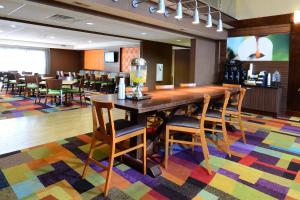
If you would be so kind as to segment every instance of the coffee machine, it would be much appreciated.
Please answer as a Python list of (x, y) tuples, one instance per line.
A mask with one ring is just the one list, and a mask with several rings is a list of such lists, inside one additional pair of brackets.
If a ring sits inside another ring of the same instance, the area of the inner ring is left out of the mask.
[(229, 60), (231, 61), (226, 61), (225, 66), (224, 80), (223, 81), (224, 83), (235, 84), (242, 84), (247, 78), (247, 74), (242, 68), (242, 62), (238, 60)]

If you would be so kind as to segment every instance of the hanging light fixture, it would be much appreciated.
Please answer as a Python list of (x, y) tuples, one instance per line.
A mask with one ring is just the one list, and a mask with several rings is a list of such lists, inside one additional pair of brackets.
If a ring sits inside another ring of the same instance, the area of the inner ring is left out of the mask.
[(223, 24), (222, 19), (221, 12), (219, 12), (219, 18), (217, 28), (217, 32), (222, 32), (223, 30)]
[(199, 24), (200, 23), (200, 19), (199, 15), (198, 6), (197, 0), (195, 0), (195, 9), (193, 17), (193, 22), (191, 23), (195, 24)]
[(159, 0), (158, 7), (157, 11), (156, 12), (161, 14), (165, 13), (165, 4), (164, 0)]
[(182, 19), (183, 17), (182, 4), (181, 0), (179, 0), (177, 4), (176, 13), (175, 18), (178, 19)]
[(209, 4), (208, 6), (208, 12), (206, 26), (208, 28), (212, 27), (212, 22), (211, 9)]
[(295, 24), (300, 23), (300, 10), (295, 10), (294, 13), (294, 20), (293, 20)]

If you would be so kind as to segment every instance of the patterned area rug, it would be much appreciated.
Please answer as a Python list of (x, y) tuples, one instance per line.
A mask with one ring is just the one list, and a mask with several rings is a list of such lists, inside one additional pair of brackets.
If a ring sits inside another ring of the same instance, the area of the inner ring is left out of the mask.
[(72, 101), (71, 105), (65, 106), (61, 106), (53, 104), (48, 103), (46, 106), (44, 103), (44, 99), (42, 99), (40, 103), (35, 104), (34, 102), (34, 98), (26, 98), (22, 96), (15, 96), (8, 94), (0, 94), (0, 120), (27, 116), (37, 115), (41, 115), (49, 113), (56, 112), (72, 110), (87, 107), (87, 105), (83, 103), (82, 106), (80, 103), (77, 97), (75, 97), (75, 101)]
[[(217, 146), (209, 142), (210, 162), (213, 168), (213, 175), (209, 176), (203, 166), (203, 157), (200, 148), (196, 148), (194, 154), (190, 149), (179, 145), (175, 146), (175, 152), (170, 158), (168, 171), (163, 170), (163, 175), (156, 178), (145, 176), (137, 171), (123, 164), (115, 163), (110, 192), (108, 199), (193, 199), (249, 199), (253, 200), (280, 199), (300, 199), (300, 124), (298, 119), (286, 120), (245, 114), (243, 119), (247, 132), (247, 144), (242, 143), (240, 132), (230, 133), (231, 149), (233, 155), (230, 159), (224, 152), (222, 145)], [(105, 199), (102, 193), (105, 181), (106, 173), (100, 168), (94, 165), (89, 168), (85, 179), (80, 178), (89, 146), (90, 134), (86, 134), (71, 138), (0, 156), (0, 199)], [(104, 146), (95, 153), (95, 157), (107, 164), (104, 158), (108, 148)]]

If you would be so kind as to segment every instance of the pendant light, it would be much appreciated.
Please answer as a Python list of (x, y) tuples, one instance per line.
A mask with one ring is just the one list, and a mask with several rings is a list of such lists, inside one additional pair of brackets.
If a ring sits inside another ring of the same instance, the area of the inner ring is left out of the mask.
[(217, 28), (217, 32), (222, 32), (223, 30), (223, 24), (222, 19), (221, 12), (219, 12), (219, 18)]
[(295, 24), (300, 23), (300, 10), (295, 10), (294, 13), (294, 20), (293, 20)]
[(181, 0), (179, 0), (177, 4), (176, 13), (175, 18), (178, 19), (178, 20), (183, 18), (182, 4)]
[(208, 12), (206, 26), (208, 28), (212, 27), (212, 22), (211, 9), (209, 5), (208, 6)]
[(193, 17), (193, 22), (191, 23), (195, 24), (199, 24), (200, 22), (199, 14), (197, 0), (195, 0), (195, 9)]
[(165, 4), (164, 0), (159, 0), (158, 10), (156, 12), (161, 14), (165, 13)]

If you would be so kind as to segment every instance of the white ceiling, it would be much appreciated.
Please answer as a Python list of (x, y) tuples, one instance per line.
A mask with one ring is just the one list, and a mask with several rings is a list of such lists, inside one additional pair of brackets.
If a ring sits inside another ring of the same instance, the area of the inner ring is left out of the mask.
[[(0, 5), (4, 6), (4, 8), (0, 8), (0, 16), (10, 18), (37, 22), (47, 24), (61, 26), (78, 29), (104, 33), (140, 39), (171, 43), (179, 45), (190, 45), (190, 38), (186, 36), (136, 25), (128, 23), (81, 13), (64, 9), (60, 9), (23, 0), (0, 0)], [(75, 49), (90, 49), (101, 48), (109, 46), (124, 46), (137, 45), (140, 41), (134, 40), (93, 34), (62, 29), (53, 28), (22, 23), (0, 20), (0, 44), (5, 44), (7, 43), (17, 45), (30, 45), (45, 47)], [(57, 14), (72, 17), (72, 20), (56, 20), (50, 18), (52, 16)], [(93, 25), (89, 25), (86, 23), (93, 23)], [(15, 24), (15, 27), (10, 26)]]

